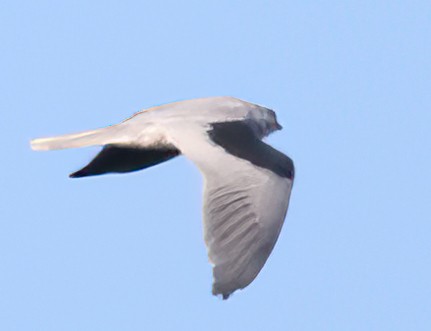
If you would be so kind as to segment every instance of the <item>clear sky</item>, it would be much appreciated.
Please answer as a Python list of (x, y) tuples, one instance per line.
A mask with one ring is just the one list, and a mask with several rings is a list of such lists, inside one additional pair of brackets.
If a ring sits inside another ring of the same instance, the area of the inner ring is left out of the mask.
[[(2, 154), (0, 188), (0, 331), (186, 330), (431, 330), (431, 1), (19, 1), (3, 0), (0, 4), (0, 101)], [(211, 295), (211, 270), (202, 238), (201, 211), (202, 178), (190, 161), (180, 158), (139, 173), (72, 180), (66, 176), (87, 163), (99, 148), (42, 153), (31, 152), (28, 142), (31, 138), (91, 129), (117, 123), (142, 108), (178, 100), (217, 95), (231, 95), (275, 109), (285, 129), (270, 137), (269, 142), (294, 159), (297, 173), (289, 211), (281, 236), (266, 266), (253, 284), (224, 301)]]

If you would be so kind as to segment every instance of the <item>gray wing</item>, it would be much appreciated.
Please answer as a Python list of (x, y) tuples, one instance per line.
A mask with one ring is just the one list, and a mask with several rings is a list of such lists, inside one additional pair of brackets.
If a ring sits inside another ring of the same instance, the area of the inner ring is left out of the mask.
[(244, 288), (251, 283), (263, 267), (273, 248), (280, 232), (287, 211), (293, 179), (293, 163), (288, 157), (257, 139), (247, 127), (239, 123), (230, 123), (221, 127), (214, 126), (209, 133), (212, 140), (217, 143), (219, 151), (216, 158), (218, 166), (216, 171), (212, 168), (200, 167), (205, 176), (204, 203), (204, 235), (207, 246), (210, 262), (214, 264), (213, 273), (214, 278), (213, 289), (213, 295), (221, 294), (225, 300), (235, 290)]
[(231, 178), (207, 178), (204, 199), (204, 235), (208, 250), (209, 260), (214, 264), (213, 271), (213, 295), (222, 294), (225, 299), (235, 290), (244, 288), (252, 282), (264, 265), (274, 246), (279, 234), (286, 214), (292, 183), (289, 179), (277, 179), (272, 174), (253, 171), (250, 166), (231, 165), (248, 172), (247, 176), (236, 171), (225, 175)]

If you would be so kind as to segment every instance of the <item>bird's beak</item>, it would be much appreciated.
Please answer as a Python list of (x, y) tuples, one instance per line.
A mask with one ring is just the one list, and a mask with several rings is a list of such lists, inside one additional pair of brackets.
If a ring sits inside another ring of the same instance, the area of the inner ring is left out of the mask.
[(275, 130), (281, 130), (284, 128), (277, 122), (275, 122), (274, 126)]

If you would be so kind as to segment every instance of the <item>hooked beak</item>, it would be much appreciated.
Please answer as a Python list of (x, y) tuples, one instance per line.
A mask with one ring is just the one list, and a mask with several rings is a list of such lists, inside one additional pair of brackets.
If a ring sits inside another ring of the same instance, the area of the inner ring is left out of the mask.
[(275, 122), (274, 127), (275, 130), (282, 130), (283, 128), (284, 127), (277, 122)]

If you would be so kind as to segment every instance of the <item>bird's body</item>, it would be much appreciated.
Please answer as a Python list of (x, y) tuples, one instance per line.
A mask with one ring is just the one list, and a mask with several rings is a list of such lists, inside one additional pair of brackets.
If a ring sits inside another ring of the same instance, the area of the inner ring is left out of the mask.
[(139, 112), (119, 124), (97, 130), (57, 137), (32, 140), (32, 148), (36, 150), (47, 150), (82, 147), (93, 145), (103, 145), (103, 149), (87, 166), (71, 175), (71, 177), (82, 177), (114, 172), (127, 172), (143, 169), (168, 160), (181, 154), (193, 161), (204, 175), (204, 234), (210, 260), (214, 267), (213, 271), (214, 277), (213, 294), (222, 294), (225, 299), (233, 292), (248, 285), (257, 275), (266, 261), (278, 237), (287, 211), (294, 174), (293, 161), (260, 140), (275, 130), (281, 129), (272, 110), (231, 97), (214, 97), (177, 102), (152, 108)]

